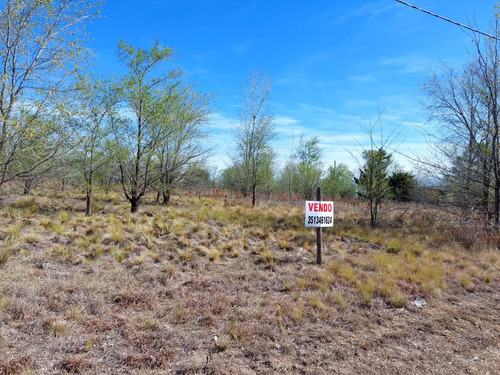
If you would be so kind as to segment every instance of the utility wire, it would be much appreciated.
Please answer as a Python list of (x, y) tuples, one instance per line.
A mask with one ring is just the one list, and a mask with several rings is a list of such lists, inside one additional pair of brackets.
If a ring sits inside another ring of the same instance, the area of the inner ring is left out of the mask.
[(492, 38), (496, 40), (500, 40), (500, 38), (486, 33), (457, 22), (453, 20), (444, 17), (426, 10), (400, 0), (395, 0), (398, 2), (409, 7), (413, 8), (433, 16), (461, 27), (476, 33)]

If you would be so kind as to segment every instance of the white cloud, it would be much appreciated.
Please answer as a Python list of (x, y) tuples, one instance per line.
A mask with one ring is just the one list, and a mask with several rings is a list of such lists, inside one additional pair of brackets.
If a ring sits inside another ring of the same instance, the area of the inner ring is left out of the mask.
[(293, 125), (299, 123), (299, 120), (296, 119), (291, 117), (283, 116), (277, 116), (279, 117), (275, 117), (274, 122), (277, 126), (286, 126)]
[(235, 119), (226, 117), (216, 112), (210, 116), (210, 118), (211, 130), (228, 132), (226, 131), (232, 130), (236, 121)]

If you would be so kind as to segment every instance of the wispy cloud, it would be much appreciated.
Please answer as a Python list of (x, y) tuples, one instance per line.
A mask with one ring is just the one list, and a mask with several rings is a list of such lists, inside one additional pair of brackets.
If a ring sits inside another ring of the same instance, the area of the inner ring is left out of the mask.
[(349, 78), (350, 80), (356, 83), (372, 83), (377, 81), (377, 80), (374, 74), (363, 74), (359, 75), (353, 76)]
[(244, 40), (246, 41), (241, 41), (233, 44), (231, 45), (231, 49), (233, 52), (241, 54), (249, 51), (251, 46), (253, 43), (253, 41), (249, 40)]
[(279, 117), (275, 117), (274, 122), (277, 126), (287, 126), (294, 125), (299, 123), (299, 120), (291, 117), (283, 116), (277, 116)]
[(293, 85), (295, 88), (299, 86), (304, 87), (324, 87), (332, 84), (332, 80), (311, 79), (310, 76), (313, 71), (319, 66), (326, 64), (334, 58), (333, 54), (329, 49), (325, 49), (304, 57), (285, 67), (280, 76), (275, 79), (276, 84), (283, 85)]
[(216, 112), (210, 116), (210, 120), (211, 128), (212, 132), (216, 131), (221, 132), (227, 132), (231, 130), (234, 126), (236, 120), (232, 118), (226, 117)]
[(426, 71), (430, 65), (431, 65), (432, 61), (417, 55), (408, 55), (406, 56), (402, 56), (387, 58), (381, 60), (381, 65), (387, 67), (392, 67), (397, 68), (399, 73), (421, 73)]
[(319, 14), (314, 15), (315, 20), (321, 21), (329, 25), (344, 23), (353, 19), (369, 16), (378, 16), (393, 11), (397, 5), (391, 3), (389, 4), (385, 1), (374, 1), (368, 2), (360, 6), (359, 3), (345, 2), (348, 5), (338, 9), (334, 12)]

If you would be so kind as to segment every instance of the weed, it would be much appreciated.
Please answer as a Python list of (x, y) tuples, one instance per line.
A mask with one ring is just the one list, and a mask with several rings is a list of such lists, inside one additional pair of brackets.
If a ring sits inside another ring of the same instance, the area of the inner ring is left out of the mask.
[(69, 222), (70, 216), (68, 212), (63, 210), (64, 211), (61, 211), (59, 216), (60, 218), (60, 222), (61, 224), (65, 224)]
[(24, 226), (23, 225), (21, 222), (18, 222), (13, 225), (8, 227), (8, 233), (13, 237), (17, 237), (20, 233)]
[(293, 317), (294, 321), (299, 322), (303, 320), (303, 312), (301, 308), (297, 308), (294, 310)]
[(31, 215), (36, 213), (39, 211), (39, 207), (34, 197), (23, 197), (16, 202), (11, 204), (10, 206), (14, 208), (22, 209), (25, 213), (27, 215)]
[(67, 311), (66, 314), (66, 318), (69, 320), (77, 320), (81, 317), (82, 313), (81, 309), (80, 309), (76, 307), (73, 307)]
[(310, 299), (310, 303), (313, 308), (316, 309), (323, 311), (323, 312), (327, 310), (327, 308), (326, 306), (317, 295), (312, 295)]
[(129, 258), (128, 262), (128, 266), (131, 267), (135, 266), (139, 266), (143, 265), (146, 261), (146, 254), (142, 253), (138, 256), (134, 256), (136, 257)]
[(63, 246), (60, 244), (55, 244), (54, 247), (53, 252), (56, 256), (60, 256), (64, 257), (68, 261), (72, 261), (73, 259), (74, 253), (72, 248), (68, 246)]
[(280, 306), (277, 311), (279, 327), (280, 332), (283, 333), (285, 332), (285, 330), (282, 317), (282, 306)]
[(94, 339), (90, 338), (86, 343), (85, 348), (86, 352), (90, 352), (94, 347), (95, 346), (95, 342)]
[(148, 318), (141, 324), (140, 328), (141, 330), (150, 331), (157, 330), (159, 327), (159, 323), (157, 319), (153, 318)]
[(168, 265), (163, 267), (162, 270), (162, 271), (166, 273), (171, 277), (173, 277), (175, 273), (175, 266), (172, 264), (168, 264)]
[(356, 288), (361, 292), (363, 300), (364, 303), (368, 305), (372, 302), (376, 288), (376, 284), (375, 280), (370, 278), (371, 279), (368, 279), (364, 282), (359, 282), (356, 284)]
[(40, 217), (39, 225), (45, 228), (47, 228), (51, 225), (52, 221), (47, 217), (42, 217), (41, 219)]
[(230, 342), (230, 337), (229, 337), (226, 335), (224, 335), (220, 337), (216, 335), (213, 338), (216, 347), (216, 351), (218, 352), (222, 352), (226, 351), (229, 346)]
[(90, 247), (91, 243), (90, 239), (86, 237), (79, 237), (75, 242), (76, 246), (84, 250), (88, 249)]
[(290, 291), (292, 288), (292, 286), (289, 280), (282, 280), (283, 286), (286, 291)]
[(187, 236), (187, 226), (188, 222), (184, 218), (180, 217), (178, 217), (173, 220), (170, 231), (173, 235), (181, 238)]
[(304, 289), (307, 283), (306, 279), (303, 277), (299, 279), (298, 284), (298, 285), (300, 289)]
[(66, 231), (66, 227), (64, 224), (60, 223), (52, 222), (47, 229), (52, 232), (60, 235), (65, 233)]
[(187, 262), (188, 262), (194, 259), (194, 254), (193, 249), (189, 248), (186, 249), (182, 251), (179, 251), (179, 256), (182, 261)]
[(273, 254), (269, 247), (270, 246), (264, 245), (261, 252), (261, 257), (264, 262), (269, 266), (272, 268), (274, 267), (274, 261), (275, 259)]
[(100, 236), (96, 234), (92, 234), (89, 239), (90, 243), (95, 245), (99, 243), (100, 239)]
[(67, 322), (59, 320), (55, 320), (57, 321), (52, 322), (49, 326), (48, 332), (50, 336), (54, 336), (55, 337), (59, 336), (63, 334), (68, 330), (68, 326)]
[(185, 310), (184, 303), (181, 301), (178, 307), (177, 312), (177, 319), (180, 323), (184, 322), (186, 312)]
[(341, 267), (341, 265), (340, 263), (336, 261), (333, 261), (329, 263), (329, 268), (332, 274), (337, 275)]
[(242, 246), (244, 250), (248, 250), (250, 248), (249, 241), (249, 237), (247, 232), (245, 232), (243, 236), (243, 241)]
[(116, 226), (111, 229), (110, 238), (110, 239), (116, 243), (120, 243), (124, 241), (124, 234), (121, 228), (122, 227), (116, 227)]
[(403, 239), (398, 238), (396, 239), (392, 239), (388, 242), (387, 247), (387, 251), (390, 253), (394, 254), (398, 254), (404, 248), (404, 244), (402, 240)]
[(9, 307), (10, 307), (12, 302), (10, 298), (6, 297), (0, 297), (0, 311), (5, 309)]
[(333, 301), (339, 306), (344, 309), (348, 308), (348, 304), (345, 300), (340, 292), (336, 291), (333, 295)]
[(397, 292), (393, 294), (390, 300), (391, 304), (392, 307), (397, 308), (402, 308), (406, 306), (406, 297), (403, 293), (399, 292)]
[[(484, 281), (489, 284), (490, 283), (492, 282), (493, 278), (492, 274), (490, 273), (488, 273), (485, 277)], [(1, 260), (0, 263), (1, 265)]]
[(213, 262), (219, 259), (221, 255), (220, 251), (214, 248), (212, 248), (209, 253), (208, 255), (208, 259)]
[(0, 266), (6, 264), (9, 259), (10, 255), (9, 251), (5, 249), (4, 249), (0, 251)]
[(466, 275), (462, 275), (460, 282), (461, 286), (466, 289), (467, 289), (471, 286), (471, 282), (470, 278)]
[(383, 275), (383, 279), (380, 286), (379, 285), (378, 291), (379, 295), (383, 296), (387, 298), (391, 298), (393, 296), (394, 292), (394, 286), (395, 282), (393, 278), (385, 277)]
[(290, 244), (286, 238), (283, 237), (278, 240), (278, 246), (279, 248), (287, 251), (292, 249), (293, 248), (291, 244)]
[(126, 255), (124, 251), (116, 249), (118, 250), (113, 251), (112, 254), (119, 263), (121, 263), (125, 260), (127, 256)]
[(348, 264), (344, 264), (339, 268), (338, 272), (339, 276), (352, 283), (355, 284), (358, 282), (358, 275), (356, 271), (352, 266)]
[(231, 325), (229, 330), (229, 334), (230, 336), (235, 342), (240, 343), (243, 341), (247, 334), (244, 329), (240, 326), (238, 316), (237, 314), (234, 314), (232, 318)]

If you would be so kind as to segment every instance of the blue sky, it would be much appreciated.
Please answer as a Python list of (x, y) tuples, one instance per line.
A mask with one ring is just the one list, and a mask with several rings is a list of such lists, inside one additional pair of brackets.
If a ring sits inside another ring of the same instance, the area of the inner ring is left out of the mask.
[[(353, 171), (358, 168), (350, 153), (359, 155), (360, 145), (366, 145), (367, 137), (359, 125), (373, 123), (382, 111), (383, 134), (388, 134), (397, 124), (402, 124), (402, 132), (395, 144), (402, 155), (426, 152), (426, 139), (417, 128), (431, 126), (420, 102), (423, 98), (419, 87), (425, 80), (429, 68), (439, 67), (442, 62), (459, 67), (467, 61), (471, 38), (461, 28), (391, 0), (376, 1), (348, 0), (313, 1), (279, 0), (232, 1), (227, 0), (109, 0), (102, 10), (104, 17), (87, 27), (94, 39), (88, 46), (96, 51), (96, 64), (101, 73), (116, 73), (122, 68), (116, 54), (116, 46), (121, 38), (134, 45), (148, 48), (157, 40), (177, 51), (175, 63), (197, 83), (199, 90), (216, 93), (210, 133), (214, 152), (212, 163), (220, 170), (230, 162), (229, 153), (233, 137), (232, 128), (237, 121), (243, 82), (253, 67), (269, 75), (273, 82), (272, 106), (278, 136), (274, 144), (281, 164), (293, 145), (297, 146), (301, 132), (307, 137), (318, 136), (324, 151), (325, 167), (336, 161), (348, 164)], [(479, 29), (488, 31), (494, 12), (495, 0), (408, 0), (408, 2), (464, 24), (474, 21)], [(395, 160), (406, 169), (411, 169), (411, 162), (398, 154)]]

